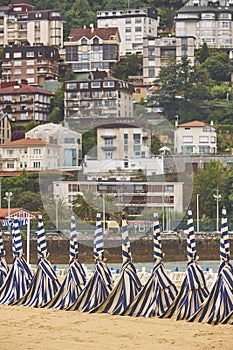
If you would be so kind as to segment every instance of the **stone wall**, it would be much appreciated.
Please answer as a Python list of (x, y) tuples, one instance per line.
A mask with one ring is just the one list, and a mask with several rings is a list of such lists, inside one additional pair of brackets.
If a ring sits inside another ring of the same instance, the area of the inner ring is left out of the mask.
[[(49, 259), (52, 264), (68, 264), (69, 260), (69, 240), (65, 237), (58, 236), (51, 239), (47, 238), (47, 244), (49, 255)], [(178, 238), (162, 239), (162, 245), (164, 254), (164, 261), (183, 261), (187, 260), (186, 253), (186, 238)], [(153, 262), (153, 243), (151, 237), (146, 237), (131, 242), (131, 247), (132, 257), (134, 262)], [(219, 238), (217, 237), (212, 238), (210, 237), (204, 238), (196, 239), (197, 249), (197, 253), (200, 260), (219, 260)], [(94, 259), (93, 256), (93, 250), (92, 241), (82, 241), (79, 245), (79, 258), (82, 263), (93, 263)], [(121, 241), (112, 242), (111, 247), (105, 247), (105, 256), (109, 262), (122, 262), (121, 251)], [(37, 260), (37, 242), (36, 238), (32, 238), (30, 244), (30, 263), (35, 264)], [(11, 240), (10, 237), (4, 237), (4, 247), (6, 251), (6, 261), (11, 264), (12, 258)], [(26, 240), (23, 240), (23, 246), (25, 257), (26, 259)], [(233, 236), (230, 240), (230, 245), (233, 250)]]

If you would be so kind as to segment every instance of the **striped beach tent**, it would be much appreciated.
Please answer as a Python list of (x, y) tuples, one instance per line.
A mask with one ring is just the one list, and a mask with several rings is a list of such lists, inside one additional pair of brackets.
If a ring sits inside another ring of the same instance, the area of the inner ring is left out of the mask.
[(11, 304), (19, 300), (27, 291), (31, 283), (32, 279), (32, 275), (29, 267), (23, 256), (23, 251), (22, 242), (19, 225), (19, 222), (17, 218), (14, 218), (12, 229), (12, 243), (13, 261), (8, 273), (0, 290), (0, 303), (5, 304)]
[(21, 299), (14, 304), (16, 305), (20, 305), (38, 307), (42, 307), (48, 303), (54, 296), (60, 287), (60, 282), (59, 282), (55, 272), (52, 267), (48, 259), (46, 236), (43, 224), (42, 216), (40, 214), (38, 217), (37, 246), (37, 250), (38, 258), (37, 264), (36, 271), (34, 275), (29, 289)]
[(100, 312), (114, 314), (123, 314), (132, 302), (137, 294), (140, 290), (142, 286), (140, 281), (137, 275), (135, 266), (132, 262), (131, 255), (130, 243), (129, 239), (127, 223), (125, 214), (122, 217), (122, 225), (121, 229), (122, 235), (122, 255), (123, 261), (120, 275), (119, 279), (115, 285), (113, 289), (105, 301), (90, 312)]
[(226, 213), (226, 209), (227, 208), (223, 207), (222, 212), (221, 222), (220, 243), (220, 264), (216, 281), (213, 285), (208, 296), (197, 311), (189, 320), (190, 321), (206, 322), (210, 324), (217, 324), (221, 322), (230, 315), (233, 310), (233, 267), (230, 263), (230, 249), (228, 227), (227, 217)]
[(5, 251), (3, 243), (2, 231), (0, 231), (0, 288), (1, 288), (9, 270), (5, 258)]
[(188, 211), (188, 220), (187, 225), (188, 229), (187, 238), (187, 256), (188, 262), (186, 271), (185, 276), (183, 280), (178, 294), (171, 307), (161, 316), (169, 318), (173, 317), (177, 320), (186, 320), (195, 313), (200, 306), (207, 297), (208, 295), (208, 290), (206, 284), (204, 273), (203, 271), (197, 262), (196, 244), (192, 212), (190, 208)]
[(73, 212), (71, 216), (70, 237), (70, 243), (69, 256), (70, 258), (68, 271), (66, 276), (60, 288), (52, 300), (48, 303), (47, 307), (58, 309), (63, 309), (68, 307), (74, 303), (83, 289), (86, 282), (86, 274), (84, 269), (82, 265), (78, 260), (78, 243), (75, 216)]
[(135, 316), (143, 316), (147, 317), (154, 316), (159, 316), (163, 314), (171, 305), (175, 298), (178, 292), (176, 287), (168, 276), (166, 272), (162, 261), (163, 257), (161, 241), (160, 227), (157, 212), (154, 215), (153, 237), (154, 249), (154, 266), (150, 277), (146, 283), (125, 312), (124, 311), (124, 315)]
[(90, 310), (98, 305), (104, 301), (108, 296), (113, 287), (113, 281), (112, 277), (111, 272), (106, 263), (106, 259), (104, 257), (104, 247), (103, 232), (101, 222), (100, 214), (98, 213), (96, 217), (96, 227), (94, 235), (94, 253), (95, 263), (94, 270), (93, 274), (87, 283), (77, 299), (73, 304), (66, 309), (71, 311), (78, 310), (85, 312)]

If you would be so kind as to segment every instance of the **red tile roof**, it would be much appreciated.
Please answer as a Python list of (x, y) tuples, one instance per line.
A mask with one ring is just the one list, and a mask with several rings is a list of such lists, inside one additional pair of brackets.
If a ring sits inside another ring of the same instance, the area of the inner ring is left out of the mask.
[(15, 84), (14, 86), (2, 87), (0, 89), (0, 95), (11, 94), (23, 94), (21, 93), (30, 94), (34, 94), (39, 93), (53, 96), (54, 94), (55, 93), (44, 89), (34, 87), (30, 85), (25, 84), (21, 84), (19, 85)]
[(44, 146), (48, 144), (47, 142), (41, 140), (35, 139), (31, 139), (27, 138), (25, 139), (21, 139), (9, 142), (2, 144), (1, 143), (1, 147), (9, 147), (28, 146)]
[(73, 28), (70, 33), (69, 36), (71, 39), (71, 41), (77, 41), (84, 37), (85, 37), (88, 39), (90, 39), (96, 36), (104, 40), (110, 40), (112, 36), (117, 34), (118, 28), (116, 27), (110, 27), (112, 28), (107, 27), (105, 28)]
[(188, 122), (183, 124), (179, 124), (178, 127), (202, 127), (206, 126), (206, 123), (199, 121), (190, 121), (192, 122)]

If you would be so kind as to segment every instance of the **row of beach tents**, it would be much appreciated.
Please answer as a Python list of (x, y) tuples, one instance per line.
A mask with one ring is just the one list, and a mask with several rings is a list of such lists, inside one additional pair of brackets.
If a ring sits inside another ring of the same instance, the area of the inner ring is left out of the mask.
[(114, 315), (121, 315), (149, 317), (172, 318), (176, 320), (182, 320), (204, 322), (211, 324), (233, 324), (233, 268), (230, 262), (230, 248), (226, 210), (224, 206), (222, 212), (220, 238), (220, 263), (216, 279), (208, 291), (204, 273), (198, 262), (192, 211), (188, 209), (187, 236), (187, 265), (182, 282), (179, 289), (168, 275), (163, 262), (163, 255), (159, 220), (158, 215), (154, 213), (153, 240), (154, 266), (146, 282), (142, 284), (132, 259), (126, 218), (123, 214), (121, 227), (122, 239), (122, 265), (119, 278), (115, 282), (104, 256), (104, 239), (100, 214), (96, 218), (96, 228), (94, 234), (94, 271), (89, 279), (86, 274), (86, 270), (78, 258), (78, 238), (74, 213), (71, 217), (70, 235), (69, 264), (67, 274), (61, 284), (48, 258), (46, 238), (42, 217), (38, 216), (37, 247), (38, 259), (34, 275), (24, 258), (22, 243), (18, 218), (14, 219), (12, 230), (12, 246), (13, 260), (10, 268), (6, 262), (2, 236), (0, 231), (0, 304), (50, 308), (54, 308), (58, 310), (76, 310), (92, 313), (108, 313)]

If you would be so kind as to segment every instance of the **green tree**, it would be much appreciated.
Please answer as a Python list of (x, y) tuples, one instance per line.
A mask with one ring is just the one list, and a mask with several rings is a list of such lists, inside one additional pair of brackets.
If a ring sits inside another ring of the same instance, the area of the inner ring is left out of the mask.
[(50, 114), (50, 122), (57, 123), (58, 123), (64, 120), (64, 93), (61, 87), (55, 92), (55, 96), (52, 98), (51, 103), (51, 110), (52, 110)]
[(224, 53), (221, 52), (206, 59), (202, 66), (204, 68), (207, 70), (211, 78), (219, 82), (228, 81), (230, 80), (230, 76), (232, 72), (232, 64), (229, 58), (228, 54)]
[(21, 207), (28, 210), (33, 211), (38, 211), (42, 206), (42, 201), (40, 193), (36, 193), (29, 191), (24, 191), (20, 196), (16, 198), (15, 202), (15, 206), (17, 207)]
[(201, 64), (205, 62), (206, 60), (210, 55), (208, 47), (206, 43), (204, 43), (200, 51), (199, 60), (199, 61)]

